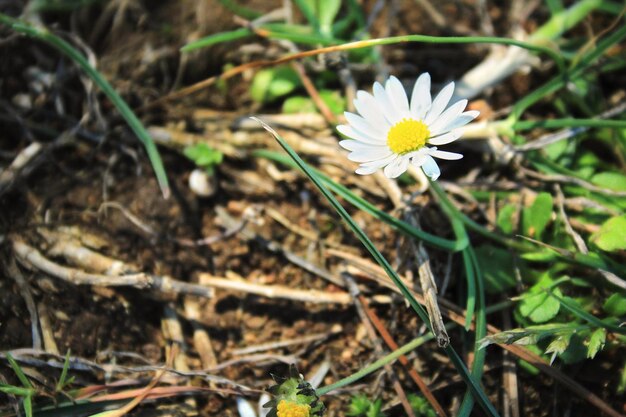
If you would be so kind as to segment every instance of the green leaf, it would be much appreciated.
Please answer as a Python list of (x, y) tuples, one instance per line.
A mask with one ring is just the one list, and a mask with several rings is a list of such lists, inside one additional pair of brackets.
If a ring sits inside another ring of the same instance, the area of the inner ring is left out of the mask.
[(325, 35), (332, 35), (332, 26), (341, 6), (342, 0), (318, 0), (317, 9), (321, 33)]
[(361, 394), (356, 396), (352, 397), (348, 412), (347, 411), (346, 415), (351, 416), (360, 416), (366, 413), (370, 406), (371, 402), (366, 396)]
[[(291, 96), (284, 101), (282, 108), (282, 112), (287, 114), (308, 113), (317, 113), (319, 112), (314, 102), (310, 97), (302, 96)], [(345, 109), (345, 100), (338, 92), (324, 89), (319, 91), (319, 95), (322, 100), (334, 114), (341, 114)]]
[(486, 290), (492, 294), (500, 293), (515, 287), (516, 282), (513, 273), (513, 259), (509, 251), (486, 244), (474, 249), (485, 280)]
[(377, 399), (377, 400), (371, 403), (368, 410), (366, 414), (366, 417), (385, 417), (386, 415), (381, 411), (382, 407), (382, 401), (381, 399)]
[(523, 230), (526, 236), (540, 239), (545, 228), (548, 224), (551, 218), (553, 205), (553, 200), (551, 194), (544, 192), (537, 195), (531, 206), (523, 209)]
[(199, 143), (186, 147), (183, 151), (184, 155), (195, 163), (198, 167), (205, 168), (210, 168), (221, 163), (223, 159), (223, 154), (219, 151), (212, 148), (205, 143)]
[(568, 141), (562, 140), (563, 141), (558, 141), (543, 148), (543, 150), (548, 158), (554, 161), (558, 160), (568, 149)]
[(626, 175), (620, 173), (614, 172), (603, 172), (592, 176), (591, 182), (598, 186), (606, 188), (617, 191), (626, 191)]
[(293, 96), (288, 98), (283, 102), (282, 109), (282, 113), (288, 114), (307, 113), (317, 113), (318, 111), (316, 106), (312, 99), (308, 97), (302, 96)]
[(626, 250), (626, 215), (621, 215), (623, 216), (614, 217), (605, 222), (597, 232), (592, 235), (591, 240), (593, 243), (601, 249), (608, 252), (619, 250)]
[(604, 347), (606, 339), (606, 329), (602, 328), (598, 328), (593, 332), (589, 338), (587, 346), (587, 358), (594, 358), (598, 351), (599, 351)]
[(424, 397), (411, 393), (409, 393), (407, 397), (410, 405), (414, 412), (416, 417), (438, 417), (435, 411), (430, 404)]
[(346, 106), (346, 102), (342, 95), (339, 92), (331, 90), (323, 89), (319, 92), (321, 98), (324, 102), (334, 114), (342, 114), (345, 110)]
[(626, 315), (626, 295), (622, 293), (614, 293), (606, 300), (603, 306), (604, 311), (611, 316), (616, 317)]
[(259, 71), (253, 79), (250, 91), (251, 97), (256, 101), (260, 103), (269, 103), (282, 96), (289, 94), (302, 84), (296, 72), (290, 67), (283, 66)]
[[(548, 321), (555, 317), (558, 313), (560, 308), (560, 302), (549, 294), (546, 290), (552, 287), (554, 282), (547, 274), (541, 280), (527, 291), (519, 306), (519, 310), (521, 314), (536, 323), (543, 323)], [(563, 296), (558, 288), (553, 291), (556, 296)]]
[(496, 223), (503, 233), (508, 234), (512, 234), (515, 229), (513, 222), (513, 216), (516, 211), (516, 207), (511, 204), (506, 204), (498, 213)]

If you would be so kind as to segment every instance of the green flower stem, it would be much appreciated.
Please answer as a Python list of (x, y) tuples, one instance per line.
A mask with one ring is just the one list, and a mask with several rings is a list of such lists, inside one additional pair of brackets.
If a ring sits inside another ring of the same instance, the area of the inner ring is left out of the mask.
[[(324, 395), (332, 391), (347, 386), (391, 363), (395, 361), (400, 357), (407, 354), (415, 349), (434, 338), (434, 334), (430, 333), (429, 334), (416, 338), (398, 349), (383, 357), (357, 372), (332, 384), (318, 388), (315, 392), (320, 396)], [(451, 323), (448, 323), (445, 327), (450, 330), (453, 327)]]
[(553, 128), (580, 127), (588, 127), (626, 129), (626, 120), (602, 119), (587, 119), (565, 118), (563, 119), (540, 120), (520, 121), (515, 123), (511, 126), (517, 131), (529, 130), (537, 128), (544, 128), (548, 129)]
[(168, 198), (170, 194), (170, 190), (167, 177), (159, 152), (150, 135), (128, 105), (108, 82), (87, 60), (80, 52), (64, 40), (52, 33), (44, 27), (38, 26), (34, 26), (24, 21), (10, 17), (4, 14), (0, 13), (0, 23), (7, 25), (17, 32), (30, 36), (45, 42), (51, 45), (59, 50), (80, 66), (91, 79), (95, 82), (111, 101), (120, 112), (128, 124), (134, 132), (143, 143), (155, 173), (164, 198)]

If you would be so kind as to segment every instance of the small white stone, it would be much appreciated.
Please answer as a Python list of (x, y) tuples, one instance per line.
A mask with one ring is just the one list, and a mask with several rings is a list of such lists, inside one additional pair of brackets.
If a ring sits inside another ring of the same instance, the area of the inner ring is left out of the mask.
[(201, 197), (209, 197), (215, 194), (216, 189), (214, 177), (209, 175), (205, 170), (201, 169), (196, 169), (192, 171), (189, 177), (188, 185), (193, 193)]

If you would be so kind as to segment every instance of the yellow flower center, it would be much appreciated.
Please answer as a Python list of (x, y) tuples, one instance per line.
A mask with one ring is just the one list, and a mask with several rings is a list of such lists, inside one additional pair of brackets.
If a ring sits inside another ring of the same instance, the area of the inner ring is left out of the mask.
[(403, 119), (390, 128), (387, 135), (387, 144), (392, 151), (397, 154), (404, 154), (418, 149), (424, 146), (430, 134), (428, 127), (425, 123), (420, 120), (416, 120), (409, 118), (403, 118)]
[(299, 404), (285, 400), (281, 400), (277, 407), (277, 417), (309, 417), (311, 408), (308, 404)]

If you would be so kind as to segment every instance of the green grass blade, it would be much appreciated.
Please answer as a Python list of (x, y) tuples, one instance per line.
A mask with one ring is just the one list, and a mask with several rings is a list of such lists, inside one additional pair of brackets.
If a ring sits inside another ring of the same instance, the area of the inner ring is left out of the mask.
[(55, 389), (58, 392), (62, 390), (66, 384), (67, 374), (69, 369), (70, 361), (70, 350), (68, 350), (66, 354), (61, 374), (57, 383)]
[[(266, 130), (272, 134), (279, 144), (295, 162), (299, 167), (315, 185), (359, 239), (372, 256), (385, 271), (417, 314), (432, 333), (428, 316), (423, 307), (419, 304), (388, 262), (358, 225), (354, 221), (314, 172), (284, 140), (268, 125), (256, 118), (252, 119), (259, 121)], [(447, 345), (444, 349), (451, 361), (486, 414), (493, 417), (499, 415), (484, 393), (477, 382), (468, 371), (465, 365), (451, 345)]]
[(320, 26), (319, 21), (316, 15), (314, 10), (310, 6), (310, 2), (306, 0), (293, 0), (307, 20), (311, 25), (316, 33), (320, 33)]
[(87, 60), (81, 53), (68, 43), (45, 28), (40, 26), (35, 26), (24, 21), (12, 18), (0, 12), (0, 22), (10, 27), (17, 32), (33, 37), (47, 43), (59, 50), (77, 64), (94, 82), (100, 88), (119, 111), (133, 131), (143, 143), (151, 163), (164, 198), (168, 198), (170, 194), (168, 179), (158, 150), (151, 137), (141, 122), (122, 98), (109, 83)]
[(29, 395), (30, 396), (26, 396), (23, 400), (23, 406), (26, 417), (33, 417), (32, 397)]
[[(467, 245), (467, 239), (460, 239), (455, 241), (446, 239), (440, 237), (426, 232), (398, 219), (379, 209), (366, 200), (355, 194), (347, 188), (342, 185), (337, 183), (320, 172), (309, 167), (309, 169), (314, 171), (318, 178), (333, 192), (344, 199), (355, 207), (386, 223), (405, 234), (413, 237), (433, 247), (453, 252), (462, 251)], [(298, 165), (290, 158), (282, 154), (268, 150), (260, 149), (253, 152), (254, 156), (265, 158), (282, 164), (297, 169)]]
[(349, 385), (377, 370), (388, 364), (392, 363), (400, 357), (409, 353), (430, 340), (434, 339), (434, 334), (427, 334), (416, 338), (385, 356), (381, 358), (355, 373), (332, 384), (318, 388), (315, 392), (320, 396), (324, 395), (332, 391)]
[(24, 373), (19, 365), (15, 360), (10, 353), (7, 352), (6, 355), (7, 360), (8, 360), (11, 367), (19, 380), (25, 388), (33, 389), (32, 385)]
[(207, 47), (224, 42), (232, 41), (254, 36), (254, 32), (247, 28), (241, 28), (236, 30), (224, 32), (216, 33), (189, 43), (181, 48), (181, 52), (189, 52), (198, 49)]
[[(556, 13), (544, 24), (530, 36), (530, 40), (549, 39), (554, 39), (559, 37), (566, 31), (588, 16), (590, 12), (597, 8), (601, 5), (602, 0), (582, 0), (567, 9), (560, 10)], [(549, 3), (561, 3), (553, 0)]]
[(237, 4), (236, 0), (218, 0), (222, 5), (236, 15), (244, 18), (250, 20), (256, 19), (262, 16), (262, 13), (258, 12), (254, 10), (241, 5)]
[(558, 300), (562, 307), (563, 307), (570, 312), (575, 316), (597, 327), (604, 328), (618, 334), (626, 335), (626, 327), (621, 327), (603, 320), (599, 319), (593, 315), (583, 310), (573, 303), (571, 303), (567, 300), (554, 294), (551, 290), (547, 290), (550, 296)]

